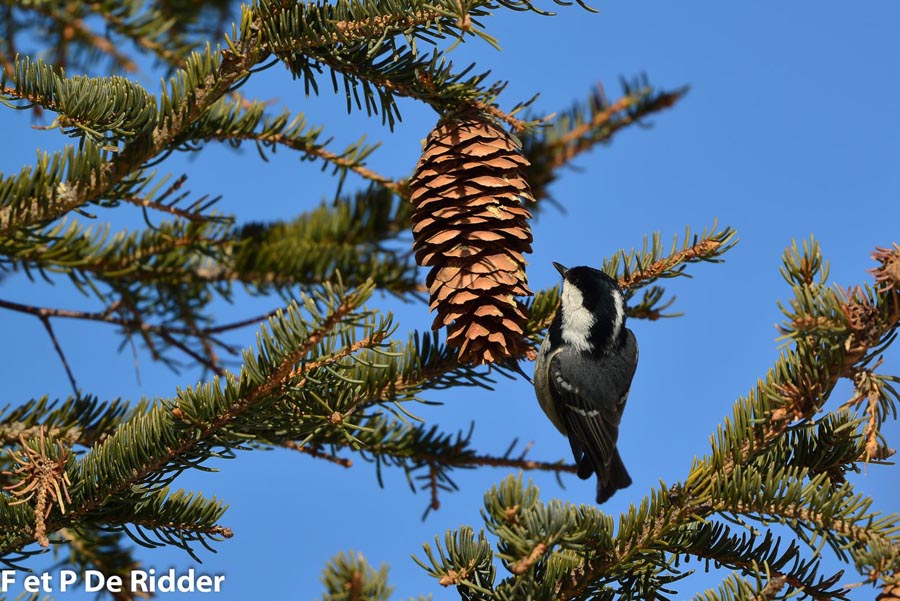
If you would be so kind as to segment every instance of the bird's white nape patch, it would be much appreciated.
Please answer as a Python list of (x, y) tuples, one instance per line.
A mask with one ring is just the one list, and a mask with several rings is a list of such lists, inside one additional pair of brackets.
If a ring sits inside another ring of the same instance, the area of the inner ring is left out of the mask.
[(610, 344), (614, 344), (620, 334), (624, 322), (625, 312), (623, 294), (618, 290), (614, 290), (612, 295), (613, 297), (615, 313), (611, 336), (610, 339)]
[(561, 298), (561, 311), (562, 315), (561, 334), (564, 341), (579, 351), (589, 352), (594, 348), (589, 339), (591, 329), (595, 323), (595, 317), (583, 304), (583, 293), (575, 286), (564, 280)]

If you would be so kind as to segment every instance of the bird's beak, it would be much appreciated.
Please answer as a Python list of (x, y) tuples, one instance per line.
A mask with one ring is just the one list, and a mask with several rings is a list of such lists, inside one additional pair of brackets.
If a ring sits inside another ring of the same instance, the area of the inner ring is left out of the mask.
[(564, 279), (566, 273), (568, 270), (566, 267), (559, 263), (553, 261), (553, 265)]

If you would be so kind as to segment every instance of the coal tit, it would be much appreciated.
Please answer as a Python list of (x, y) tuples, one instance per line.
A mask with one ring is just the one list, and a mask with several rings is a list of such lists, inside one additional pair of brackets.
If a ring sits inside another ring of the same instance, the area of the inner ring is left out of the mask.
[(539, 351), (535, 367), (534, 382), (537, 397), (543, 410), (557, 429), (568, 438), (577, 466), (577, 474), (582, 480), (597, 474), (597, 504), (605, 502), (618, 490), (629, 486), (632, 482), (616, 447), (620, 422), (638, 360), (638, 346), (633, 332), (625, 327), (626, 318), (624, 296), (616, 281), (601, 271), (585, 266), (567, 268), (554, 262), (554, 266), (563, 277), (560, 305)]

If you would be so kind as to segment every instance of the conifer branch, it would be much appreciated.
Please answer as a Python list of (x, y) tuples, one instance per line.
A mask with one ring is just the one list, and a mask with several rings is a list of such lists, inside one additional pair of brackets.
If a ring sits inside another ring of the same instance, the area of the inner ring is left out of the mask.
[[(454, 2), (440, 2), (431, 10), (410, 6), (404, 11), (400, 6), (366, 7), (367, 17), (362, 19), (357, 16), (353, 2), (335, 6), (294, 5), (287, 9), (274, 2), (261, 2), (259, 9), (263, 29), (271, 51), (285, 62), (295, 75), (307, 79), (307, 88), (317, 89), (314, 76), (325, 66), (332, 70), (335, 92), (339, 89), (335, 73), (343, 76), (349, 111), (354, 101), (359, 108), (364, 104), (369, 115), (380, 111), (384, 122), (393, 127), (397, 113), (394, 96), (410, 97), (427, 103), (440, 112), (465, 107), (478, 111), (490, 107), (491, 112), (511, 123), (519, 122), (491, 105), (502, 86), (496, 85), (486, 90), (479, 89), (483, 75), (463, 80), (466, 72), (454, 74), (436, 50), (430, 58), (422, 58), (416, 48), (416, 39), (443, 38), (449, 34), (462, 40), (465, 30), (491, 40), (460, 13), (461, 6)], [(378, 37), (367, 35), (374, 26), (381, 27)], [(394, 37), (402, 34), (408, 45), (397, 44)], [(469, 10), (480, 14), (482, 7), (472, 6)], [(361, 101), (357, 88), (359, 83), (364, 96)]]
[[(755, 598), (761, 601), (765, 601), (776, 598), (783, 588), (787, 585), (807, 596), (818, 601), (832, 601), (836, 596), (840, 596), (841, 592), (828, 591), (824, 594), (820, 594), (822, 584), (811, 585), (803, 580), (775, 570), (767, 569), (768, 581)], [(759, 575), (763, 566), (755, 561), (746, 561), (739, 556), (724, 558), (718, 555), (706, 555), (702, 550), (694, 553), (701, 559), (707, 558), (712, 559), (728, 567), (737, 568), (746, 574)]]
[(158, 519), (156, 516), (147, 516), (140, 518), (130, 518), (122, 521), (110, 520), (109, 524), (115, 526), (128, 526), (156, 531), (163, 530), (168, 530), (177, 532), (181, 535), (185, 535), (209, 537), (216, 537), (224, 539), (232, 538), (234, 534), (232, 528), (215, 525), (211, 526), (199, 525), (192, 523), (172, 523), (171, 521)]
[(140, 6), (141, 14), (134, 10), (132, 3), (126, 3), (127, 10), (110, 11), (102, 2), (86, 2), (85, 6), (101, 17), (113, 31), (129, 39), (138, 47), (149, 51), (166, 64), (180, 67), (184, 65), (184, 57), (192, 45), (182, 40), (178, 34), (172, 35), (172, 17), (168, 17), (153, 7)]
[[(87, 139), (82, 141), (84, 148), (77, 157), (85, 163), (78, 166), (72, 150), (57, 154), (55, 160), (69, 166), (80, 177), (73, 183), (63, 181), (59, 173), (32, 196), (19, 199), (16, 205), (0, 208), (0, 236), (9, 236), (18, 231), (47, 223), (83, 205), (106, 196), (118, 197), (112, 190), (144, 163), (157, 156), (179, 140), (185, 130), (239, 81), (261, 58), (258, 49), (258, 38), (251, 33), (225, 52), (221, 60), (215, 59), (210, 51), (203, 55), (195, 55), (188, 59), (183, 70), (192, 94), (173, 80), (170, 94), (164, 94), (161, 113), (152, 130), (142, 132), (124, 145), (114, 157), (108, 158)], [(58, 108), (48, 95), (37, 89), (31, 92), (31, 86), (38, 81), (37, 71), (55, 86), (67, 86), (67, 80), (63, 80), (45, 65), (26, 62), (17, 65), (17, 87), (13, 91), (3, 87), (3, 93)]]
[[(109, 522), (117, 513), (109, 507), (124, 503), (130, 507), (141, 507), (151, 518), (159, 513), (146, 503), (136, 504), (129, 497), (151, 482), (156, 505), (178, 503), (157, 488), (197, 461), (215, 453), (212, 448), (229, 439), (228, 428), (253, 408), (274, 400), (275, 392), (284, 387), (302, 391), (313, 371), (325, 370), (360, 349), (378, 347), (388, 334), (388, 323), (366, 325), (368, 333), (357, 341), (342, 348), (321, 355), (321, 349), (340, 331), (357, 323), (362, 316), (355, 312), (372, 291), (370, 286), (352, 293), (334, 295), (332, 309), (289, 350), (262, 345), (260, 358), (270, 357), (275, 362), (266, 366), (250, 364), (250, 354), (245, 355), (245, 369), (257, 375), (258, 382), (251, 384), (246, 371), (239, 382), (229, 377), (229, 395), (236, 395), (235, 385), (243, 389), (226, 404), (207, 408), (196, 399), (189, 401), (189, 395), (173, 407), (158, 404), (146, 414), (135, 416), (80, 461), (74, 477), (82, 485), (75, 499), (64, 515), (51, 515), (47, 524), (48, 531), (73, 524), (85, 519)], [(100, 476), (94, 470), (105, 471), (105, 457), (120, 446), (122, 439), (138, 461), (125, 473)], [(4, 540), (0, 554), (6, 554), (24, 545), (22, 534), (12, 534)], [(287, 324), (296, 329), (298, 321), (273, 322), (273, 330), (281, 335)], [(175, 540), (164, 533), (168, 527), (154, 531), (166, 541)], [(163, 441), (147, 435), (152, 432), (165, 432)], [(318, 358), (308, 361), (302, 360), (307, 356), (316, 356), (312, 351), (320, 351)], [(246, 436), (240, 435), (233, 444), (242, 444)], [(343, 415), (350, 415), (356, 409), (352, 404)], [(134, 518), (120, 518), (131, 523), (140, 522)], [(171, 524), (190, 523), (179, 520), (170, 520)], [(294, 311), (289, 318), (297, 321), (299, 317)], [(306, 306), (308, 310), (315, 310), (310, 300)], [(192, 511), (180, 510), (186, 515), (195, 515)], [(183, 534), (183, 527), (171, 526)], [(197, 532), (193, 540), (208, 531)]]
[(203, 213), (216, 201), (204, 196), (192, 202), (187, 209), (182, 209), (176, 204), (185, 197), (184, 193), (168, 203), (164, 203), (170, 196), (181, 188), (187, 179), (187, 175), (181, 175), (157, 198), (144, 195), (136, 195), (124, 196), (119, 200), (147, 209), (153, 210), (185, 219), (189, 221), (199, 222), (208, 221), (219, 221), (228, 222), (230, 219)]
[[(60, 403), (44, 398), (29, 401), (13, 408), (7, 407), (0, 410), (0, 445), (9, 447), (19, 443), (20, 439), (38, 439), (42, 429), (50, 440), (56, 440), (68, 447), (79, 445), (87, 448), (102, 440), (121, 423), (129, 413), (127, 405), (123, 401), (101, 402), (93, 397), (71, 397)], [(133, 414), (141, 413), (146, 404), (142, 402), (136, 404), (131, 410)]]
[[(186, 21), (184, 14), (174, 14), (178, 9), (177, 5), (168, 4), (169, 14), (145, 3), (130, 0), (117, 3), (113, 11), (107, 3), (97, 2), (62, 3), (43, 0), (35, 2), (20, 3), (15, 7), (18, 12), (30, 15), (32, 21), (38, 16), (48, 19), (54, 24), (47, 30), (60, 32), (54, 42), (58, 66), (67, 67), (70, 46), (85, 56), (78, 66), (89, 63), (93, 67), (97, 57), (109, 56), (112, 60), (113, 67), (135, 72), (136, 66), (131, 57), (121, 50), (121, 39), (115, 40), (111, 34), (115, 34), (133, 42), (138, 49), (149, 51), (166, 64), (172, 66), (178, 66), (194, 44), (183, 36), (184, 28), (175, 24)], [(22, 25), (13, 20), (12, 4), (10, 4), (4, 22), (8, 23), (6, 39), (13, 40), (17, 32), (13, 25)], [(102, 33), (95, 32), (87, 24), (96, 20), (103, 22)], [(27, 36), (27, 30), (22, 26), (22, 33)]]
[(615, 134), (627, 127), (641, 123), (645, 117), (672, 107), (683, 97), (687, 89), (682, 88), (671, 91), (657, 91), (652, 88), (645, 77), (624, 84), (624, 96), (612, 103), (608, 101), (601, 86), (583, 102), (577, 102), (571, 108), (559, 112), (555, 117), (546, 119), (544, 127), (535, 128), (522, 136), (523, 152), (530, 162), (529, 179), (535, 199), (553, 199), (548, 188), (556, 179), (560, 170), (580, 155), (600, 144), (608, 143)]
[[(263, 293), (288, 289), (299, 284), (316, 285), (339, 270), (351, 284), (371, 277), (382, 287), (396, 294), (415, 292), (419, 287), (411, 260), (396, 251), (382, 250), (382, 241), (397, 235), (406, 216), (404, 203), (396, 201), (386, 188), (366, 191), (329, 207), (324, 205), (292, 221), (267, 224), (248, 224), (236, 230), (220, 220), (166, 223), (142, 232), (120, 232), (110, 236), (107, 230), (87, 230), (77, 222), (65, 223), (47, 232), (48, 242), (37, 247), (23, 240), (13, 252), (14, 266), (65, 272), (73, 282), (108, 306), (103, 311), (91, 312), (27, 306), (9, 301), (0, 301), (0, 307), (42, 316), (88, 319), (122, 326), (124, 335), (139, 335), (156, 360), (168, 361), (167, 350), (175, 349), (215, 372), (221, 373), (212, 359), (217, 350), (235, 352), (214, 334), (234, 328), (236, 324), (213, 327), (203, 312), (210, 292), (227, 297), (231, 286), (239, 281)], [(178, 181), (159, 197), (164, 199), (178, 186)], [(163, 289), (165, 302), (156, 300)], [(200, 293), (201, 304), (193, 300)], [(99, 284), (112, 288), (108, 293)]]
[(558, 169), (569, 163), (578, 155), (609, 139), (619, 130), (631, 125), (647, 114), (670, 108), (681, 99), (686, 92), (684, 88), (671, 92), (662, 92), (657, 94), (644, 82), (634, 91), (626, 86), (626, 95), (611, 104), (607, 104), (602, 89), (592, 99), (592, 114), (589, 119), (579, 124), (577, 119), (572, 119), (572, 128), (561, 135), (547, 142), (548, 153), (553, 157), (549, 165), (550, 169)]
[(732, 506), (722, 503), (713, 504), (721, 512), (731, 512), (777, 520), (787, 519), (789, 523), (797, 524), (796, 529), (802, 524), (814, 526), (817, 532), (832, 532), (842, 539), (833, 543), (834, 548), (845, 548), (853, 544), (860, 547), (877, 546), (884, 548), (891, 548), (900, 544), (895, 538), (882, 535), (872, 529), (858, 525), (868, 520), (872, 521), (876, 514), (853, 513), (853, 520), (843, 519), (834, 515), (827, 515), (821, 511), (816, 511), (799, 504), (780, 501), (776, 503), (766, 503), (759, 505), (747, 502), (739, 502)]
[(520, 458), (514, 459), (502, 456), (477, 455), (470, 460), (469, 465), (474, 466), (505, 467), (526, 470), (534, 470), (560, 472), (573, 473), (577, 473), (577, 466), (573, 464), (567, 464), (561, 461), (551, 462), (533, 460)]
[[(514, 454), (515, 442), (501, 455), (479, 454), (470, 444), (475, 425), (467, 432), (448, 433), (440, 432), (437, 427), (414, 426), (399, 420), (390, 420), (381, 412), (373, 412), (355, 424), (349, 424), (350, 412), (340, 415), (340, 420), (351, 429), (352, 439), (345, 439), (339, 436), (323, 437), (305, 445), (292, 441), (266, 440), (260, 444), (279, 444), (350, 468), (351, 460), (337, 457), (339, 452), (357, 452), (364, 460), (375, 464), (380, 483), (382, 466), (394, 466), (405, 470), (411, 489), (429, 489), (430, 496), (429, 510), (439, 508), (439, 490), (457, 490), (451, 475), (452, 470), (490, 467), (545, 471), (559, 473), (575, 473), (578, 468), (561, 460), (553, 462), (534, 460), (526, 457), (529, 448)], [(376, 402), (389, 402), (393, 396), (417, 391), (410, 382), (397, 381), (392, 391), (378, 391), (367, 398), (358, 397), (353, 404), (356, 412)], [(331, 453), (323, 453), (321, 447), (327, 447)], [(421, 381), (417, 389), (428, 385)]]
[(150, 209), (164, 213), (177, 216), (192, 221), (205, 221), (210, 219), (210, 217), (193, 211), (181, 209), (177, 207), (162, 204), (162, 203), (138, 196), (127, 196), (120, 199), (123, 201), (146, 209)]
[(64, 10), (73, 4), (49, 2), (39, 2), (33, 4), (34, 10), (46, 16), (57, 23), (61, 29), (61, 34), (58, 42), (56, 66), (66, 69), (68, 62), (66, 58), (68, 46), (75, 41), (81, 41), (101, 54), (110, 56), (116, 67), (127, 72), (138, 72), (137, 64), (128, 56), (119, 50), (115, 44), (107, 37), (97, 34), (88, 27), (84, 20), (76, 14)]

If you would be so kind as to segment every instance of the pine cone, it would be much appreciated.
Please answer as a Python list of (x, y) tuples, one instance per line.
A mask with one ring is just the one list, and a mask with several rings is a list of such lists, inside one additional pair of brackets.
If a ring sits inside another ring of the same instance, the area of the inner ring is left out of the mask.
[(530, 211), (523, 206), (523, 201), (535, 201), (523, 173), (529, 164), (516, 140), (500, 127), (484, 116), (469, 117), (439, 123), (429, 136), (415, 172), (409, 183), (417, 264), (431, 267), (426, 280), (430, 294), (430, 309), (438, 311), (432, 329), (448, 326), (448, 344), (459, 349), (459, 361), (466, 363), (484, 363), (522, 354), (527, 346), (523, 338), (527, 308), (514, 297), (532, 295), (527, 283), (523, 253), (531, 252)]

